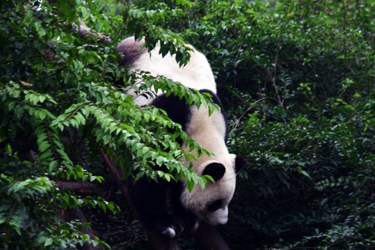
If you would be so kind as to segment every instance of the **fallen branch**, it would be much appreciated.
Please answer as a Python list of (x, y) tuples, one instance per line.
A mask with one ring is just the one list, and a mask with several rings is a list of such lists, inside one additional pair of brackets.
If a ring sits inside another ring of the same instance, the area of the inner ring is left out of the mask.
[(99, 194), (101, 195), (106, 192), (98, 185), (86, 182), (73, 182), (61, 181), (57, 181), (55, 182), (58, 188), (61, 189), (70, 190), (82, 194), (86, 195)]

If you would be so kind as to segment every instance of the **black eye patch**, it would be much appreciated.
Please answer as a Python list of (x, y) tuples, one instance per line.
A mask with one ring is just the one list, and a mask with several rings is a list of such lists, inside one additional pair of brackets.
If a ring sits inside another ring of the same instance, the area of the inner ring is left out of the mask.
[(206, 166), (202, 173), (202, 175), (208, 175), (210, 176), (216, 181), (220, 180), (224, 175), (226, 171), (226, 169), (224, 165), (223, 164), (214, 162), (215, 163), (211, 163)]
[(211, 204), (207, 206), (207, 210), (213, 212), (221, 208), (222, 206), (222, 202), (221, 200), (217, 200), (211, 203)]

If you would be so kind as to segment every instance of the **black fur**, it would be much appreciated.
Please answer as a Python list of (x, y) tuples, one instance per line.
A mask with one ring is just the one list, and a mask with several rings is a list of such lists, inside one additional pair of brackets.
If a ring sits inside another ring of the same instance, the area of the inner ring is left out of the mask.
[(223, 204), (222, 200), (217, 200), (213, 202), (209, 205), (207, 207), (208, 210), (213, 212), (214, 211), (218, 210), (218, 209), (222, 208)]
[[(185, 132), (188, 125), (191, 119), (191, 115), (190, 104), (189, 106), (183, 98), (182, 100), (174, 94), (168, 96), (165, 94), (163, 94), (157, 97), (156, 97), (152, 104), (156, 107), (165, 110), (167, 113), (169, 118), (176, 123), (180, 124)], [(227, 120), (225, 111), (223, 106), (219, 98), (216, 94), (211, 91), (206, 89), (203, 89), (198, 92), (203, 93), (209, 93), (212, 97), (212, 102), (220, 107), (220, 111), (223, 116), (225, 124), (225, 141), (227, 141), (227, 135), (228, 137), (227, 128)]]
[(137, 213), (137, 215), (145, 228), (152, 231), (158, 232), (162, 234), (166, 229), (171, 228), (178, 234), (182, 233), (186, 229), (190, 230), (193, 229), (194, 225), (198, 220), (194, 214), (183, 207), (180, 201), (180, 197), (183, 187), (181, 182), (168, 182), (164, 180), (160, 180), (157, 182), (150, 180), (146, 177), (144, 177), (139, 180), (128, 187), (129, 194), (133, 207)]
[(159, 95), (161, 96), (156, 97), (152, 104), (153, 105), (158, 108), (163, 109), (171, 120), (181, 125), (183, 130), (186, 131), (186, 128), (188, 124), (191, 119), (191, 114), (190, 105), (188, 105), (184, 99), (180, 100), (176, 95), (172, 94), (168, 96), (165, 94)]
[(208, 175), (212, 177), (213, 179), (213, 180), (217, 181), (221, 179), (224, 175), (226, 171), (225, 166), (219, 163), (212, 163), (208, 165), (207, 165), (204, 170), (203, 169), (202, 175)]
[[(165, 94), (163, 94), (157, 97), (156, 97), (152, 104), (156, 107), (165, 110), (170, 118), (175, 122), (182, 125), (184, 132), (189, 122), (191, 117), (190, 104), (189, 106), (183, 98), (182, 100), (174, 94), (168, 96)], [(225, 128), (227, 124), (226, 114), (224, 110), (223, 106), (218, 96), (209, 90), (203, 89), (198, 92), (203, 93), (207, 93), (211, 94), (212, 98), (212, 102), (216, 104), (220, 107), (220, 110), (223, 115), (225, 122)]]
[(211, 90), (203, 89), (198, 92), (203, 93), (205, 92), (211, 94), (212, 98), (212, 102), (220, 107), (220, 110), (224, 118), (225, 126), (225, 141), (227, 141), (228, 134), (227, 129), (227, 118), (225, 110), (219, 97), (214, 93)]

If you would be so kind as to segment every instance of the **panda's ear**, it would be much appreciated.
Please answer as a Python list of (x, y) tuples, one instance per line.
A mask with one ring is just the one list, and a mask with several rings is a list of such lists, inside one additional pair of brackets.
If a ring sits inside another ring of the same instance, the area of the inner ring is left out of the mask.
[(210, 176), (216, 181), (220, 180), (224, 175), (226, 170), (223, 164), (217, 163), (211, 163), (206, 166), (202, 173), (202, 175), (208, 175)]
[(236, 156), (235, 159), (235, 171), (236, 173), (240, 171), (247, 163), (247, 162), (245, 158), (240, 156)]

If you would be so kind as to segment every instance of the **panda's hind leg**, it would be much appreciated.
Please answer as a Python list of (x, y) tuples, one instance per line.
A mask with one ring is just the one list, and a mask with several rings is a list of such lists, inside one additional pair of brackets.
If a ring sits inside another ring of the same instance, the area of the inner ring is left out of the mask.
[(157, 183), (146, 178), (143, 178), (128, 187), (129, 195), (133, 208), (135, 211), (137, 216), (146, 230), (148, 230), (159, 233), (169, 238), (173, 238), (177, 235), (181, 234), (184, 230), (184, 222), (178, 217), (171, 214), (169, 202), (171, 198), (169, 194), (171, 189), (173, 189), (172, 183), (161, 180)]

